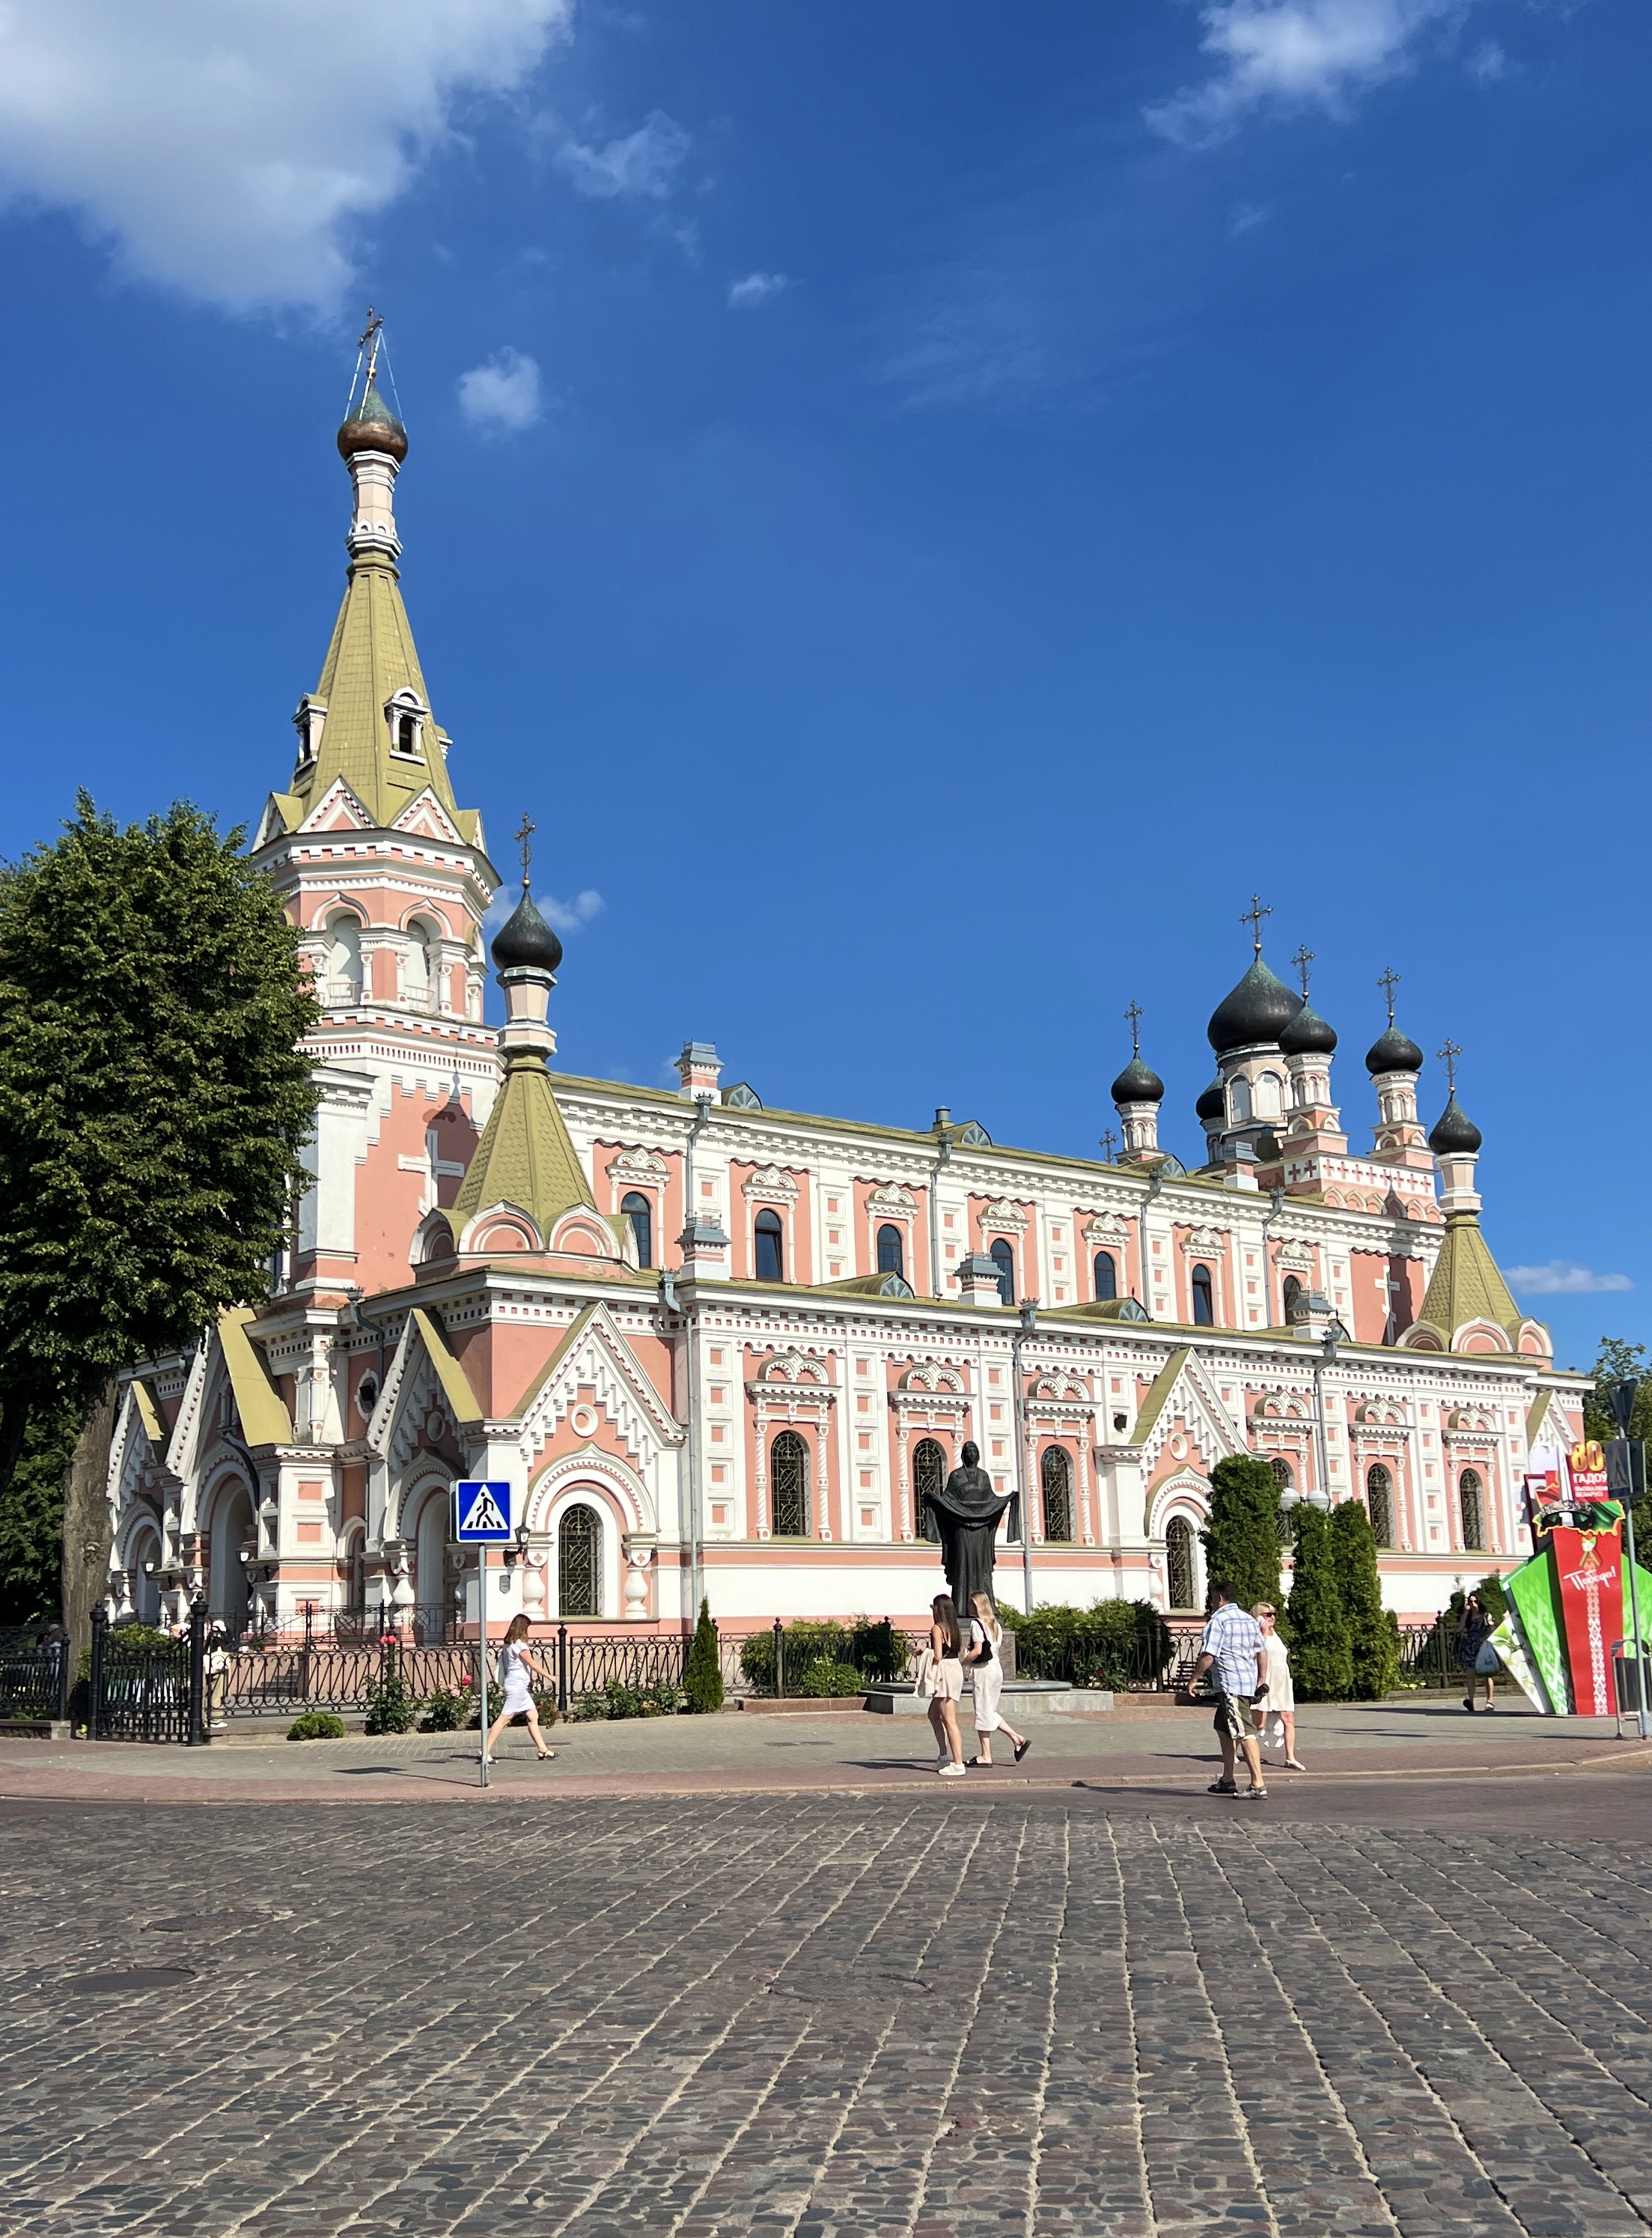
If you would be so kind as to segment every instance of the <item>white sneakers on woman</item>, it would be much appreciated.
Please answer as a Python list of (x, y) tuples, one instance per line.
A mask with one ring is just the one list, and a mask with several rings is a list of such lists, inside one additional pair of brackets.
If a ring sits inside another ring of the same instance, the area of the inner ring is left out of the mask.
[(965, 1776), (965, 1766), (955, 1761), (949, 1760), (938, 1766), (938, 1777), (961, 1778)]

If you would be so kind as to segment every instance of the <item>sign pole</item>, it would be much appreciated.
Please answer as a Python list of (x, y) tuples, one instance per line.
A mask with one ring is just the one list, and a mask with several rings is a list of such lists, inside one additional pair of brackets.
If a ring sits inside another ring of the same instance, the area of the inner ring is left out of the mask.
[(485, 1790), (489, 1784), (489, 1765), (487, 1747), (488, 1718), (487, 1632), (486, 1604), (487, 1593), (487, 1547), (485, 1542), (478, 1546), (479, 1592), (478, 1698), (480, 1708), (480, 1728), (479, 1784)]
[(454, 1538), (460, 1546), (476, 1545), (478, 1554), (478, 1610), (477, 1698), (480, 1716), (479, 1784), (486, 1789), (489, 1784), (488, 1731), (489, 1691), (487, 1661), (487, 1546), (491, 1544), (510, 1545), (512, 1538), (512, 1516), (516, 1503), (512, 1486), (502, 1480), (462, 1480), (454, 1486)]

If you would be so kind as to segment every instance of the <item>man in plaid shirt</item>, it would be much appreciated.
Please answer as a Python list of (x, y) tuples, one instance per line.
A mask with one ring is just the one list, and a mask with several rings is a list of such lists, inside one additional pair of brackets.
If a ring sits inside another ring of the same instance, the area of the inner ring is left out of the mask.
[(1193, 1676), (1195, 1683), (1210, 1671), (1216, 1706), (1213, 1724), (1222, 1748), (1223, 1776), (1208, 1789), (1211, 1793), (1236, 1795), (1236, 1746), (1243, 1749), (1249, 1776), (1246, 1797), (1265, 1797), (1259, 1741), (1249, 1713), (1253, 1698), (1265, 1685), (1265, 1649), (1259, 1624), (1234, 1602), (1228, 1586), (1218, 1581), (1212, 1588), (1216, 1605), (1207, 1622)]

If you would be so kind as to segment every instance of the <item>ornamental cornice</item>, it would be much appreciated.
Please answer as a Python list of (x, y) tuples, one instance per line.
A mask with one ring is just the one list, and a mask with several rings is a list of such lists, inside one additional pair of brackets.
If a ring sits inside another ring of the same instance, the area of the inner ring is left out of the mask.
[(1120, 1214), (1093, 1215), (1082, 1232), (1084, 1240), (1093, 1246), (1110, 1245), (1120, 1248), (1127, 1245), (1130, 1237), (1132, 1223)]
[(1028, 1215), (1021, 1206), (1001, 1196), (982, 1206), (979, 1216), (979, 1224), (982, 1232), (995, 1231), (1019, 1235), (1024, 1234), (1028, 1225)]
[(606, 1173), (615, 1183), (639, 1183), (663, 1188), (669, 1178), (671, 1170), (665, 1159), (657, 1152), (639, 1147), (623, 1149), (607, 1163)]
[(869, 1191), (865, 1202), (867, 1214), (875, 1218), (915, 1218), (919, 1208), (917, 1201), (909, 1189), (902, 1182), (883, 1182), (876, 1185)]
[(972, 1400), (968, 1394), (944, 1388), (932, 1389), (916, 1387), (888, 1393), (888, 1405), (897, 1415), (914, 1414), (928, 1415), (938, 1414), (965, 1418), (971, 1413)]
[(795, 1204), (799, 1192), (798, 1183), (792, 1175), (776, 1163), (757, 1169), (742, 1185), (742, 1193), (748, 1203), (763, 1201)]
[(1232, 1240), (1229, 1233), (1214, 1228), (1196, 1226), (1188, 1229), (1180, 1239), (1180, 1248), (1185, 1255), (1212, 1257), (1226, 1254)]

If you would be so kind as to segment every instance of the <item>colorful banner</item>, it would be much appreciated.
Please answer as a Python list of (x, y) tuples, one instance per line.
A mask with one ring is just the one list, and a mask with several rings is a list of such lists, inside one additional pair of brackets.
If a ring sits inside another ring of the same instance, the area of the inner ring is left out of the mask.
[(1550, 1714), (1569, 1714), (1572, 1706), (1565, 1649), (1563, 1625), (1554, 1565), (1546, 1544), (1540, 1539), (1538, 1552), (1503, 1580), (1503, 1588), (1524, 1659), (1538, 1679), (1543, 1697), (1532, 1696), (1538, 1707)]
[[(1569, 1502), (1559, 1511), (1578, 1521), (1547, 1518), (1536, 1554), (1503, 1580), (1509, 1612), (1490, 1639), (1507, 1671), (1539, 1711), (1548, 1714), (1616, 1715), (1617, 1708), (1614, 1650), (1633, 1654), (1634, 1619), (1628, 1570), (1620, 1543), (1622, 1509), (1616, 1502)], [(1642, 1654), (1652, 1654), (1652, 1574), (1636, 1564)]]
[(1555, 1568), (1575, 1713), (1596, 1717), (1614, 1715), (1617, 1705), (1611, 1667), (1611, 1651), (1622, 1636), (1623, 1579), (1621, 1541), (1622, 1510), (1616, 1509), (1610, 1525), (1587, 1530), (1556, 1523), (1547, 1534), (1548, 1555)]

